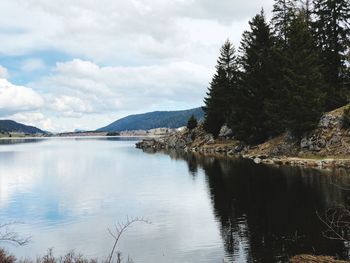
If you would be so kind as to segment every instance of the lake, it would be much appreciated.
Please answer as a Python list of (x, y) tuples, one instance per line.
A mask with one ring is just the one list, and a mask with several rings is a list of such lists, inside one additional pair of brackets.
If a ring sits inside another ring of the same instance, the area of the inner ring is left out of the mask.
[(324, 226), (317, 216), (316, 211), (321, 214), (329, 208), (349, 203), (350, 191), (343, 190), (342, 186), (350, 185), (349, 177), (345, 169), (330, 172), (292, 167), (277, 168), (264, 165), (258, 165), (246, 160), (232, 160), (175, 152), (145, 152), (135, 148), (136, 138), (55, 138), (50, 139), (2, 140), (0, 144), (0, 223), (21, 222), (12, 228), (23, 236), (31, 236), (31, 243), (22, 247), (15, 247), (9, 244), (0, 244), (19, 258), (34, 257), (45, 254), (48, 248), (53, 248), (56, 255), (61, 255), (73, 249), (88, 257), (106, 259), (114, 243), (107, 229), (112, 229), (117, 222), (125, 222), (126, 218), (143, 217), (152, 224), (137, 222), (123, 234), (117, 248), (126, 259), (129, 255), (135, 262), (224, 262), (278, 262), (286, 262), (290, 256), (300, 253), (325, 254), (347, 258), (347, 250), (342, 242), (327, 239), (323, 236)]

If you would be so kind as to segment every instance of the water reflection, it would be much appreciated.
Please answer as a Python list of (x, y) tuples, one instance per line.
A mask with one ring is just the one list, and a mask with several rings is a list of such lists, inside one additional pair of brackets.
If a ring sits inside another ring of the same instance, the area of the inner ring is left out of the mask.
[(29, 143), (39, 143), (44, 141), (46, 139), (42, 138), (1, 138), (0, 141), (0, 145), (18, 144)]
[(349, 199), (349, 191), (343, 191), (338, 186), (349, 185), (349, 177), (346, 170), (338, 170), (331, 172), (295, 167), (286, 167), (280, 168), (264, 165), (258, 165), (246, 160), (230, 160), (226, 158), (217, 158), (188, 153), (169, 151), (165, 152), (174, 160), (184, 159), (187, 163), (189, 171), (194, 177), (200, 168), (204, 171), (210, 194), (215, 215), (220, 224), (222, 238), (224, 242), (225, 250), (228, 258), (235, 262), (285, 262), (293, 255), (303, 253), (323, 254), (336, 256), (344, 259), (347, 257), (346, 250), (342, 242), (328, 240), (324, 238), (322, 232), (325, 228), (316, 215), (316, 211), (322, 212), (331, 207), (346, 204)]
[(186, 162), (182, 161), (175, 162), (164, 155), (148, 155), (134, 147), (135, 141), (113, 138), (73, 138), (65, 139), (46, 139), (42, 143), (10, 144), (0, 146), (0, 222), (18, 221), (26, 223), (18, 226), (14, 229), (25, 236), (32, 236), (32, 242), (24, 247), (14, 247), (2, 244), (19, 258), (24, 257), (34, 258), (38, 255), (43, 255), (49, 247), (54, 247), (56, 254), (61, 255), (73, 249), (89, 257), (105, 259), (113, 244), (106, 227), (112, 227), (118, 221), (123, 221), (127, 215), (131, 217), (142, 216), (151, 221), (152, 225), (138, 224), (131, 228), (118, 244), (118, 248), (126, 257), (130, 255), (135, 262), (220, 262), (224, 257), (224, 250), (215, 218), (211, 208), (210, 197), (207, 193), (205, 178), (200, 170), (196, 181), (188, 175)]
[(73, 249), (87, 256), (103, 259), (109, 254), (112, 241), (106, 229), (118, 221), (123, 221), (126, 216), (142, 216), (151, 221), (152, 225), (135, 225), (123, 238), (118, 248), (125, 256), (130, 255), (135, 262), (221, 262), (225, 258), (233, 262), (284, 262), (289, 256), (299, 253), (314, 253), (344, 256), (344, 244), (323, 239), (321, 232), (323, 227), (314, 211), (346, 203), (349, 194), (330, 183), (342, 185), (349, 181), (346, 171), (333, 173), (295, 168), (275, 168), (240, 160), (233, 161), (225, 158), (204, 157), (199, 155), (173, 152), (146, 154), (134, 147), (136, 139), (114, 138), (61, 138), (43, 140), (38, 143), (0, 144), (0, 222), (19, 221), (26, 223), (15, 230), (32, 237), (33, 242), (25, 247), (7, 247), (19, 257), (34, 257), (44, 254), (49, 247), (54, 247), (57, 254), (61, 255)]

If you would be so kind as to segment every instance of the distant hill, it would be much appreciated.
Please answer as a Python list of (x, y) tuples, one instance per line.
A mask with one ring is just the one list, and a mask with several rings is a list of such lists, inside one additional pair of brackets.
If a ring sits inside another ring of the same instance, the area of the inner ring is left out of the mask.
[(200, 120), (204, 118), (204, 111), (200, 108), (195, 108), (193, 109), (178, 111), (158, 111), (141, 114), (131, 115), (118, 120), (112, 123), (105, 127), (96, 130), (96, 131), (113, 132), (117, 132), (129, 130), (147, 130), (164, 127), (169, 128), (176, 128), (186, 126), (188, 120), (193, 113), (197, 119)]
[(40, 133), (44, 134), (47, 133), (37, 128), (32, 126), (28, 126), (11, 120), (0, 120), (0, 132), (17, 132), (22, 133), (33, 134)]

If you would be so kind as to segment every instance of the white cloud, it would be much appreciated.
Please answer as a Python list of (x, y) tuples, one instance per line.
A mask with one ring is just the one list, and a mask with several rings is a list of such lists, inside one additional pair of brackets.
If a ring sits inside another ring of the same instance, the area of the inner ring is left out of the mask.
[(22, 113), (17, 113), (7, 117), (9, 119), (11, 119), (24, 124), (34, 126), (44, 130), (49, 131), (55, 130), (55, 127), (51, 119), (44, 116), (44, 114), (40, 112), (20, 112)]
[[(0, 2), (0, 8), (3, 12), (0, 18), (0, 35), (2, 39), (2, 53), (9, 54), (21, 54), (39, 50), (53, 49), (77, 56), (83, 56), (94, 61), (101, 62), (105, 61), (120, 63), (119, 59), (127, 56), (129, 62), (139, 63), (145, 59), (171, 59), (175, 57), (190, 57), (193, 52), (198, 52), (195, 45), (189, 49), (187, 47), (204, 39), (201, 45), (210, 49), (213, 41), (217, 47), (228, 37), (232, 38), (237, 44), (243, 30), (247, 25), (235, 32), (231, 31), (237, 23), (241, 25), (264, 7), (269, 10), (272, 6), (273, 0), (246, 1), (242, 0), (223, 0), (219, 1), (205, 0), (142, 0), (124, 1), (120, 0), (84, 1), (71, 1), (67, 0), (55, 1), (33, 0), (5, 0)], [(220, 32), (220, 37), (214, 38), (206, 29), (207, 23), (211, 23), (212, 32)], [(193, 31), (187, 29), (199, 24), (200, 29), (192, 36)], [(178, 27), (179, 22), (188, 26)]]
[(83, 100), (77, 97), (74, 97), (63, 95), (59, 97), (55, 97), (52, 99), (52, 103), (50, 103), (52, 109), (59, 112), (64, 112), (62, 113), (66, 116), (73, 117), (80, 117), (83, 113), (87, 113), (92, 111), (92, 107), (91, 106), (86, 104)]
[(188, 106), (200, 106), (212, 73), (212, 69), (199, 65), (187, 62), (175, 62), (163, 65), (159, 65), (138, 67), (101, 67), (89, 61), (76, 59), (65, 63), (58, 63), (51, 76), (43, 78), (40, 82), (31, 84), (37, 87), (47, 87), (47, 92), (45, 95), (50, 110), (63, 113), (63, 115), (71, 117), (79, 117), (83, 114), (110, 113), (116, 113), (123, 110), (136, 111), (142, 106), (143, 109), (148, 109), (164, 107), (164, 103), (170, 104), (182, 103)]
[(40, 59), (29, 59), (24, 61), (21, 67), (21, 70), (25, 72), (31, 72), (44, 69), (46, 66), (44, 62)]
[(45, 104), (42, 97), (32, 89), (27, 87), (14, 85), (5, 79), (0, 79), (0, 115), (7, 115), (10, 113), (14, 113), (22, 111), (27, 111), (40, 108)]
[(0, 65), (0, 78), (4, 78), (4, 79), (8, 78), (8, 70), (4, 67)]
[[(49, 1), (45, 0), (1, 0), (0, 5), (1, 14), (0, 19), (1, 56), (35, 58), (11, 65), (11, 81), (29, 79), (27, 87), (16, 86), (8, 82), (0, 84), (0, 110), (2, 115), (25, 113), (29, 121), (28, 112), (38, 112), (50, 118), (55, 125), (54, 130), (59, 126), (63, 129), (84, 128), (101, 126), (124, 115), (152, 110), (173, 110), (200, 106), (212, 75), (220, 47), (228, 37), (238, 46), (243, 31), (248, 28), (248, 20), (264, 7), (269, 15), (274, 0), (222, 0), (218, 1), (206, 0), (102, 0), (98, 1), (76, 0)], [(56, 63), (49, 75), (40, 76), (48, 71), (52, 61), (57, 62), (51, 53), (78, 59)], [(0, 77), (8, 78), (8, 71), (0, 65)]]

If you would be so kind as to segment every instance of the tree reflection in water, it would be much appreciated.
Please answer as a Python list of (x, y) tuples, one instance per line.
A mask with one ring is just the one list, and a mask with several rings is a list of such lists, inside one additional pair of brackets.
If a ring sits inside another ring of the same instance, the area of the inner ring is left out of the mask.
[(276, 167), (264, 165), (257, 165), (248, 160), (210, 157), (194, 153), (187, 153), (175, 151), (163, 151), (173, 159), (185, 160), (188, 165), (189, 173), (195, 177), (201, 168), (204, 172), (214, 211), (217, 220), (220, 224), (220, 229), (227, 257), (231, 260), (243, 259), (249, 262), (285, 262), (293, 255), (303, 253), (330, 255), (345, 259), (347, 254), (345, 246), (342, 242), (326, 239), (322, 233), (325, 228), (316, 215), (316, 211), (322, 213), (328, 208), (339, 205), (344, 205), (349, 198), (349, 192), (342, 190), (338, 185), (349, 185), (350, 180), (346, 170), (325, 171), (295, 167)]

